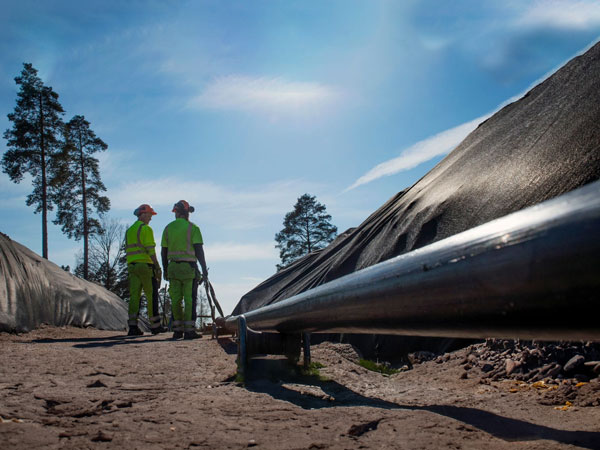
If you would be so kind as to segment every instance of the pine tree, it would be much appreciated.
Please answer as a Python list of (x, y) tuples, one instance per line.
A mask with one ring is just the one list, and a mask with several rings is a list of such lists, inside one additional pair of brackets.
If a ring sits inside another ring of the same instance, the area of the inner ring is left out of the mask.
[(21, 87), (17, 95), (17, 103), (13, 113), (8, 114), (8, 118), (13, 124), (13, 128), (5, 130), (4, 137), (7, 141), (8, 149), (2, 157), (2, 164), (3, 172), (7, 173), (13, 182), (18, 183), (22, 181), (26, 172), (32, 176), (33, 192), (28, 195), (26, 202), (28, 206), (35, 205), (35, 214), (42, 212), (42, 256), (48, 259), (48, 240), (47, 217), (48, 210), (52, 210), (52, 202), (49, 198), (49, 194), (54, 186), (51, 182), (57, 169), (57, 155), (60, 148), (60, 133), (63, 126), (62, 117), (64, 111), (58, 100), (58, 94), (53, 91), (51, 87), (44, 86), (43, 82), (37, 75), (37, 70), (29, 63), (24, 63), (21, 75), (15, 78), (15, 83)]
[(68, 237), (77, 240), (83, 239), (84, 246), (83, 255), (83, 279), (89, 279), (89, 239), (91, 235), (101, 234), (103, 230), (99, 221), (92, 216), (92, 205), (100, 216), (111, 208), (109, 198), (100, 194), (107, 190), (101, 180), (99, 169), (99, 161), (92, 155), (107, 148), (107, 144), (97, 137), (84, 116), (76, 115), (64, 126), (64, 146), (61, 156), (60, 187), (57, 191), (55, 202), (58, 206), (56, 218), (53, 222), (62, 226), (62, 230)]
[(276, 265), (279, 270), (301, 257), (324, 247), (334, 239), (337, 233), (337, 227), (331, 224), (331, 216), (326, 213), (326, 207), (317, 201), (315, 196), (304, 194), (299, 198), (294, 206), (294, 210), (286, 214), (283, 222), (284, 228), (275, 235), (276, 246), (280, 251), (281, 264)]

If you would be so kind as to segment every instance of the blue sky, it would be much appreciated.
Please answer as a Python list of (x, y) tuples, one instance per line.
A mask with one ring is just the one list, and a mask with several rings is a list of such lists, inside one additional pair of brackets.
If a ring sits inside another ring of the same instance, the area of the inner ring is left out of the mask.
[[(0, 132), (11, 127), (6, 115), (14, 110), (17, 88), (14, 79), (27, 61), (33, 64), (42, 79), (59, 94), (66, 120), (81, 113), (110, 148), (100, 156), (102, 176), (113, 206), (108, 216), (130, 223), (133, 209), (141, 203), (151, 203), (159, 213), (151, 223), (158, 241), (163, 228), (172, 220), (171, 205), (184, 198), (197, 208), (190, 218), (202, 228), (211, 280), (227, 314), (243, 294), (274, 273), (278, 257), (273, 237), (282, 227), (283, 218), (302, 194), (309, 193), (325, 204), (340, 232), (361, 222), (392, 195), (416, 182), (488, 115), (518, 97), (600, 37), (600, 1), (494, 1), (215, 1), (59, 1), (3, 0), (0, 21)], [(30, 183), (13, 184), (4, 173), (0, 174), (0, 231), (41, 254), (41, 217), (24, 205)], [(82, 244), (62, 236), (59, 227), (50, 224), (49, 260), (73, 266)], [(0, 153), (6, 150), (6, 140), (0, 139)]]

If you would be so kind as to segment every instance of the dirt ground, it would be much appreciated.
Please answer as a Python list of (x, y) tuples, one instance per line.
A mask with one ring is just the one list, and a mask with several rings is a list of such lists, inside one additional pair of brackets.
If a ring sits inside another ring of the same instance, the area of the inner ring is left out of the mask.
[[(312, 360), (321, 363), (320, 376), (293, 374), (278, 357), (253, 360), (252, 375), (244, 385), (235, 382), (236, 348), (229, 338), (171, 341), (170, 334), (129, 338), (122, 333), (88, 329), (47, 327), (22, 335), (0, 333), (0, 448), (5, 449), (83, 449), (90, 448), (163, 449), (198, 448), (231, 449), (255, 448), (276, 449), (435, 449), (600, 449), (600, 407), (593, 405), (600, 390), (598, 377), (587, 383), (564, 380), (557, 385), (485, 378), (481, 372), (465, 370), (466, 357), (475, 350), (464, 349), (417, 365), (412, 369), (389, 376), (367, 370), (355, 363), (356, 356), (348, 345), (325, 343), (312, 347)], [(582, 391), (570, 402), (559, 395), (567, 384), (571, 394)]]

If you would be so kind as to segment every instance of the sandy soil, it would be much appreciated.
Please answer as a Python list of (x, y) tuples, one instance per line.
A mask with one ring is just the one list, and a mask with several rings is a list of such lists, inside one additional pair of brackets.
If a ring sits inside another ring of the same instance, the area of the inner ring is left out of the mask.
[(412, 370), (388, 376), (366, 370), (354, 362), (356, 357), (349, 346), (326, 343), (311, 347), (313, 361), (323, 364), (319, 377), (293, 374), (280, 359), (271, 357), (252, 361), (253, 374), (244, 386), (233, 381), (236, 368), (235, 346), (227, 337), (214, 340), (207, 336), (197, 341), (171, 341), (168, 334), (128, 338), (121, 333), (87, 329), (46, 327), (24, 335), (0, 334), (0, 447), (4, 449), (62, 448), (66, 449), (105, 448), (149, 449), (209, 448), (338, 449), (382, 448), (405, 449), (600, 449), (600, 406), (579, 406), (600, 392), (598, 377), (587, 384), (566, 382), (572, 391), (588, 392), (570, 406), (559, 394), (563, 386), (484, 378), (476, 370), (465, 371), (464, 362), (469, 350), (465, 349), (415, 366)]

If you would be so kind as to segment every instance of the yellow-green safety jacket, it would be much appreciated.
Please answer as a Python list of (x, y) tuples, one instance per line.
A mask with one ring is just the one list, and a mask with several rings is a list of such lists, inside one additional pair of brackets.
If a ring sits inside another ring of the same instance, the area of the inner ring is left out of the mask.
[(139, 262), (152, 264), (153, 262), (150, 256), (155, 255), (155, 242), (152, 228), (138, 219), (126, 232), (126, 251), (127, 263)]
[(198, 226), (182, 218), (179, 218), (167, 225), (163, 232), (161, 246), (168, 248), (168, 255), (167, 257), (169, 261), (180, 261), (195, 262), (196, 258), (194, 244), (203, 244), (202, 235)]

